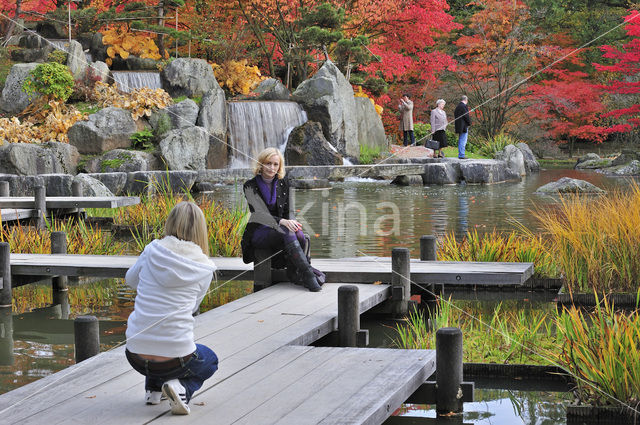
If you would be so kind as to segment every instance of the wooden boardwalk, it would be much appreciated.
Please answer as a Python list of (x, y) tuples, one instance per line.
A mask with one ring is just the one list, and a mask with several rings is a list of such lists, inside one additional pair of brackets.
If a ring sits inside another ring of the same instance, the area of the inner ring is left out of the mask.
[[(326, 284), (320, 293), (311, 293), (293, 285), (281, 283), (230, 303), (196, 317), (196, 342), (211, 346), (220, 358), (219, 370), (196, 395), (191, 403), (191, 416), (179, 417), (169, 414), (167, 402), (157, 406), (144, 406), (143, 377), (131, 369), (124, 356), (123, 347), (104, 353), (57, 373), (0, 396), (0, 417), (5, 424), (162, 424), (166, 423), (249, 424), (380, 424), (435, 371), (435, 352), (427, 350), (408, 350), (314, 347), (305, 346), (336, 329), (338, 284)], [(389, 297), (391, 289), (386, 285), (359, 285), (361, 312), (366, 311)]]
[[(140, 198), (135, 196), (90, 197), (45, 197), (47, 209), (97, 208), (115, 208), (140, 204)], [(35, 201), (34, 197), (0, 197), (0, 208), (5, 209), (35, 209)]]
[[(411, 260), (411, 281), (422, 284), (491, 285), (520, 285), (533, 275), (533, 263), (452, 262)], [(123, 277), (136, 260), (137, 256), (108, 256), (52, 254), (11, 254), (11, 267), (13, 275), (30, 275), (53, 276), (57, 275), (111, 277)], [(312, 259), (312, 265), (327, 274), (327, 282), (372, 283), (378, 281), (384, 283), (391, 283), (391, 259), (387, 257), (359, 257), (340, 259)], [(254, 280), (253, 264), (244, 264), (240, 258), (234, 257), (212, 257), (218, 268), (218, 277), (223, 280)]]

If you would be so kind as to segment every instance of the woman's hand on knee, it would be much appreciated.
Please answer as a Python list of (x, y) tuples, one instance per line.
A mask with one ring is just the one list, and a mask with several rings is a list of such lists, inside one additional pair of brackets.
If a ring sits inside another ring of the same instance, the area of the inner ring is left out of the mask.
[(292, 232), (297, 232), (297, 231), (302, 229), (302, 226), (297, 220), (293, 220), (281, 219), (279, 223), (281, 225), (285, 227)]

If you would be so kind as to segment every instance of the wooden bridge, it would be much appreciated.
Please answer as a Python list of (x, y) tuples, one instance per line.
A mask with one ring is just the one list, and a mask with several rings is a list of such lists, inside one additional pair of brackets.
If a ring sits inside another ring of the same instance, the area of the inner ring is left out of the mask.
[[(289, 283), (279, 283), (196, 317), (196, 341), (214, 349), (220, 358), (219, 370), (192, 399), (190, 417), (177, 417), (170, 414), (167, 402), (153, 407), (144, 405), (144, 378), (131, 369), (124, 355), (124, 346), (98, 355), (57, 373), (0, 396), (0, 419), (6, 424), (136, 424), (141, 423), (284, 424), (380, 424), (420, 387), (435, 370), (435, 352), (431, 350), (403, 350), (368, 348), (315, 347), (308, 345), (337, 329), (337, 294), (340, 283), (326, 283), (320, 293), (312, 293)], [(404, 298), (409, 294), (399, 290), (390, 257), (363, 257), (355, 259), (313, 259), (314, 266), (325, 272), (329, 282), (358, 282), (360, 312), (364, 312), (399, 294)], [(520, 285), (532, 275), (532, 263), (460, 263), (410, 260), (411, 281), (425, 283), (451, 283)], [(11, 275), (74, 275), (122, 277), (138, 257), (132, 256), (99, 256), (10, 254)], [(227, 279), (250, 280), (256, 275), (252, 265), (246, 265), (238, 258), (213, 258), (220, 270), (221, 283)]]

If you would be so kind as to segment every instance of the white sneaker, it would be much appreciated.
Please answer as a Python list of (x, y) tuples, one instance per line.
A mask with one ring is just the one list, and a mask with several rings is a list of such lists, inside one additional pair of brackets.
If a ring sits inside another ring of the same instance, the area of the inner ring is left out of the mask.
[(166, 400), (166, 398), (162, 393), (161, 391), (151, 391), (147, 390), (145, 394), (145, 401), (147, 405), (156, 405), (160, 404), (161, 401)]
[(169, 400), (172, 413), (176, 415), (186, 415), (190, 413), (190, 409), (188, 405), (187, 406), (186, 392), (185, 388), (180, 384), (179, 380), (175, 379), (163, 383), (162, 392)]

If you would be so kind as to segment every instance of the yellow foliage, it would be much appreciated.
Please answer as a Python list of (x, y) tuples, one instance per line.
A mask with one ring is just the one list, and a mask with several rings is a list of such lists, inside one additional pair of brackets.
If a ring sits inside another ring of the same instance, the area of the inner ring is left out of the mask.
[(106, 107), (111, 106), (126, 109), (130, 111), (133, 119), (135, 120), (142, 116), (150, 116), (153, 109), (161, 109), (166, 107), (172, 103), (172, 99), (167, 92), (161, 89), (139, 88), (127, 93), (120, 92), (117, 88), (115, 84), (109, 85), (102, 82), (96, 82), (94, 90), (91, 95), (91, 99), (102, 107)]
[[(81, 113), (74, 107), (59, 101), (43, 98), (43, 100), (35, 103), (26, 111), (27, 117), (21, 121), (18, 117), (6, 118), (0, 118), (0, 139), (10, 143), (42, 143), (50, 141), (56, 141), (64, 143), (68, 143), (67, 133), (69, 128), (79, 120), (86, 119), (85, 115)], [(29, 114), (32, 111), (36, 112)]]
[(354, 97), (362, 97), (367, 98), (370, 100), (379, 116), (381, 116), (383, 112), (384, 108), (380, 105), (376, 104), (374, 100), (372, 99), (363, 91), (361, 86), (357, 86), (355, 91), (354, 89)]
[(262, 76), (257, 66), (249, 66), (246, 60), (236, 61), (233, 60), (225, 62), (221, 65), (213, 63), (212, 67), (217, 80), (221, 87), (226, 87), (231, 94), (249, 94), (260, 82), (267, 78)]
[(151, 37), (136, 33), (131, 33), (124, 27), (114, 27), (103, 32), (103, 44), (108, 46), (107, 51), (108, 57), (105, 62), (111, 67), (112, 59), (118, 55), (124, 59), (128, 58), (130, 54), (136, 55), (142, 58), (148, 58), (158, 60), (162, 58), (155, 42)]

